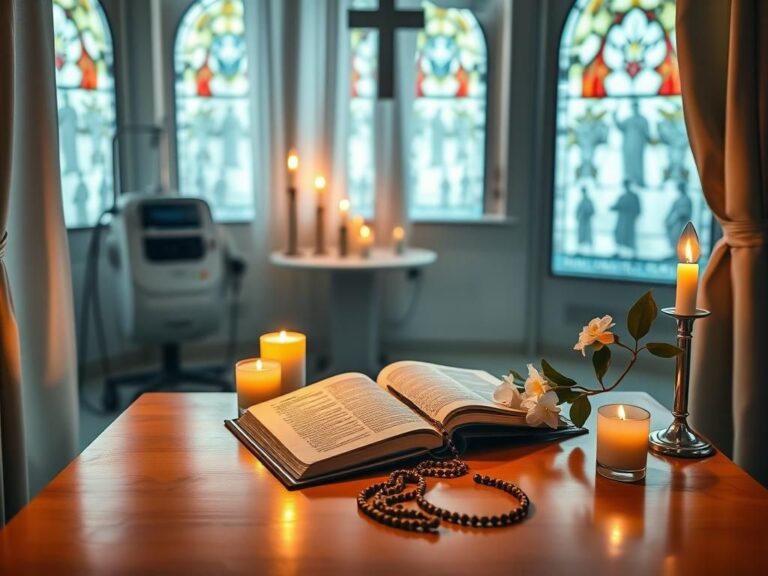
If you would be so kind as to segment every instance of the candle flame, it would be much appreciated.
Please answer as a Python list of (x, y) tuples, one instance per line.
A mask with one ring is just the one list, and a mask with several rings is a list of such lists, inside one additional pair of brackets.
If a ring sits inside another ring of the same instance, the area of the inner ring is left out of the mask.
[(350, 200), (346, 198), (342, 198), (339, 202), (339, 208), (341, 212), (345, 213), (349, 211), (350, 207)]
[(619, 405), (618, 410), (618, 418), (621, 420), (626, 420), (626, 414), (623, 405)]
[(263, 368), (263, 363), (261, 359), (257, 359), (256, 362), (256, 369), (258, 370), (262, 370)]
[(326, 187), (326, 179), (321, 175), (319, 175), (315, 177), (314, 182), (314, 186), (317, 191), (321, 191), (325, 189)]
[(295, 150), (290, 150), (287, 159), (287, 167), (289, 171), (294, 172), (298, 169), (299, 163), (299, 158)]
[(362, 225), (360, 228), (360, 237), (364, 239), (368, 239), (371, 235), (371, 231), (370, 227), (366, 225)]
[(285, 342), (287, 339), (287, 333), (285, 330), (281, 330), (279, 334), (279, 338), (281, 342)]
[(677, 247), (678, 257), (680, 262), (689, 263), (697, 263), (700, 257), (700, 247), (697, 233), (692, 223), (688, 221), (682, 232)]
[(403, 240), (405, 236), (405, 232), (403, 228), (399, 226), (396, 226), (393, 230), (392, 235), (394, 240), (398, 241)]

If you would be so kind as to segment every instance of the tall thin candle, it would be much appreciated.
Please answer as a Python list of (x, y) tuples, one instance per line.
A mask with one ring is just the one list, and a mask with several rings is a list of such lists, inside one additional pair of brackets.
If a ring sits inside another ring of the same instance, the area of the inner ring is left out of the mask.
[(325, 210), (324, 205), (324, 200), (326, 184), (326, 180), (322, 175), (317, 175), (314, 181), (314, 185), (316, 192), (317, 201), (316, 214), (316, 241), (315, 254), (320, 255), (326, 254), (325, 245), (324, 214)]
[(700, 255), (700, 248), (697, 233), (692, 223), (688, 222), (681, 234), (677, 247), (679, 262), (677, 269), (677, 282), (675, 312), (680, 315), (692, 315), (696, 313), (699, 266), (698, 262)]
[(348, 198), (344, 198), (339, 201), (340, 224), (339, 225), (339, 255), (345, 258), (348, 254), (348, 217), (350, 206), (350, 202)]
[(297, 212), (297, 190), (295, 182), (296, 175), (299, 165), (299, 158), (295, 151), (291, 150), (287, 158), (288, 180), (288, 234), (286, 254), (292, 256), (298, 255), (298, 235)]

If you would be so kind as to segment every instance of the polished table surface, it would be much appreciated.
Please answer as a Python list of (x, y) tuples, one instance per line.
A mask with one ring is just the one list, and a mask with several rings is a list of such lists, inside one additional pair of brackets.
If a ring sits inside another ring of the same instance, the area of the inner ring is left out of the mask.
[[(236, 407), (234, 394), (165, 394), (144, 394), (0, 532), (0, 574), (301, 574), (579, 574), (768, 574), (768, 492), (720, 453), (706, 460), (671, 460), (649, 455), (647, 481), (629, 486), (595, 476), (595, 411), (589, 423), (590, 434), (548, 445), (496, 448), (472, 453), (468, 461), (472, 470), (518, 482), (531, 498), (533, 508), (527, 522), (500, 529), (471, 529), (444, 525), (436, 535), (407, 533), (376, 524), (357, 512), (354, 496), (372, 479), (363, 479), (289, 492), (224, 428), (223, 419), (233, 416)], [(430, 500), (460, 511), (485, 513), (511, 506), (507, 496), (497, 491), (477, 486), (466, 476), (457, 480), (428, 481)], [(604, 399), (646, 406), (652, 412), (652, 428), (668, 424), (671, 415), (644, 393), (618, 393)]]

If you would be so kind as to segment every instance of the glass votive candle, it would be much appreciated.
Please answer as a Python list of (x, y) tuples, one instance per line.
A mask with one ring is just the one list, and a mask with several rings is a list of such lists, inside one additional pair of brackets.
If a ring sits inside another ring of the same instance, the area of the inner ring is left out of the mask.
[(597, 448), (596, 467), (599, 474), (610, 479), (625, 482), (635, 482), (643, 479), (646, 474), (648, 439), (650, 428), (650, 415), (647, 410), (635, 406), (620, 404), (604, 405), (598, 409), (597, 428)]
[(270, 360), (264, 360), (260, 358), (252, 358), (238, 361), (235, 368), (235, 375), (237, 398), (239, 413), (246, 411), (250, 406), (266, 401), (281, 395), (281, 366), (279, 362)]

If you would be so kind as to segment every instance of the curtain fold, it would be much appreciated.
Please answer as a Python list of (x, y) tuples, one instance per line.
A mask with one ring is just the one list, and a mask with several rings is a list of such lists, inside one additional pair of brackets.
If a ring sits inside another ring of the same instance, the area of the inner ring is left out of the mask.
[(0, 527), (8, 520), (27, 502), (27, 474), (22, 411), (19, 340), (9, 282), (4, 261), (8, 246), (7, 225), (10, 194), (14, 105), (14, 42), (13, 7), (11, 2), (0, 2), (0, 315)]
[(715, 246), (700, 287), (699, 306), (712, 310), (712, 316), (697, 323), (692, 369), (691, 416), (693, 424), (761, 483), (768, 485), (768, 461), (764, 452), (768, 437), (768, 420), (763, 413), (768, 401), (768, 362), (764, 353), (768, 346), (768, 3), (763, 0), (677, 0), (677, 41), (686, 124), (707, 202), (724, 230), (724, 236)]
[(75, 456), (78, 450), (78, 414), (74, 314), (67, 234), (64, 223), (60, 182), (53, 42), (53, 18), (50, 0), (16, 0), (14, 4), (16, 77), (10, 215), (8, 227), (10, 242), (7, 256), (20, 339), (24, 416), (31, 494), (36, 493)]

